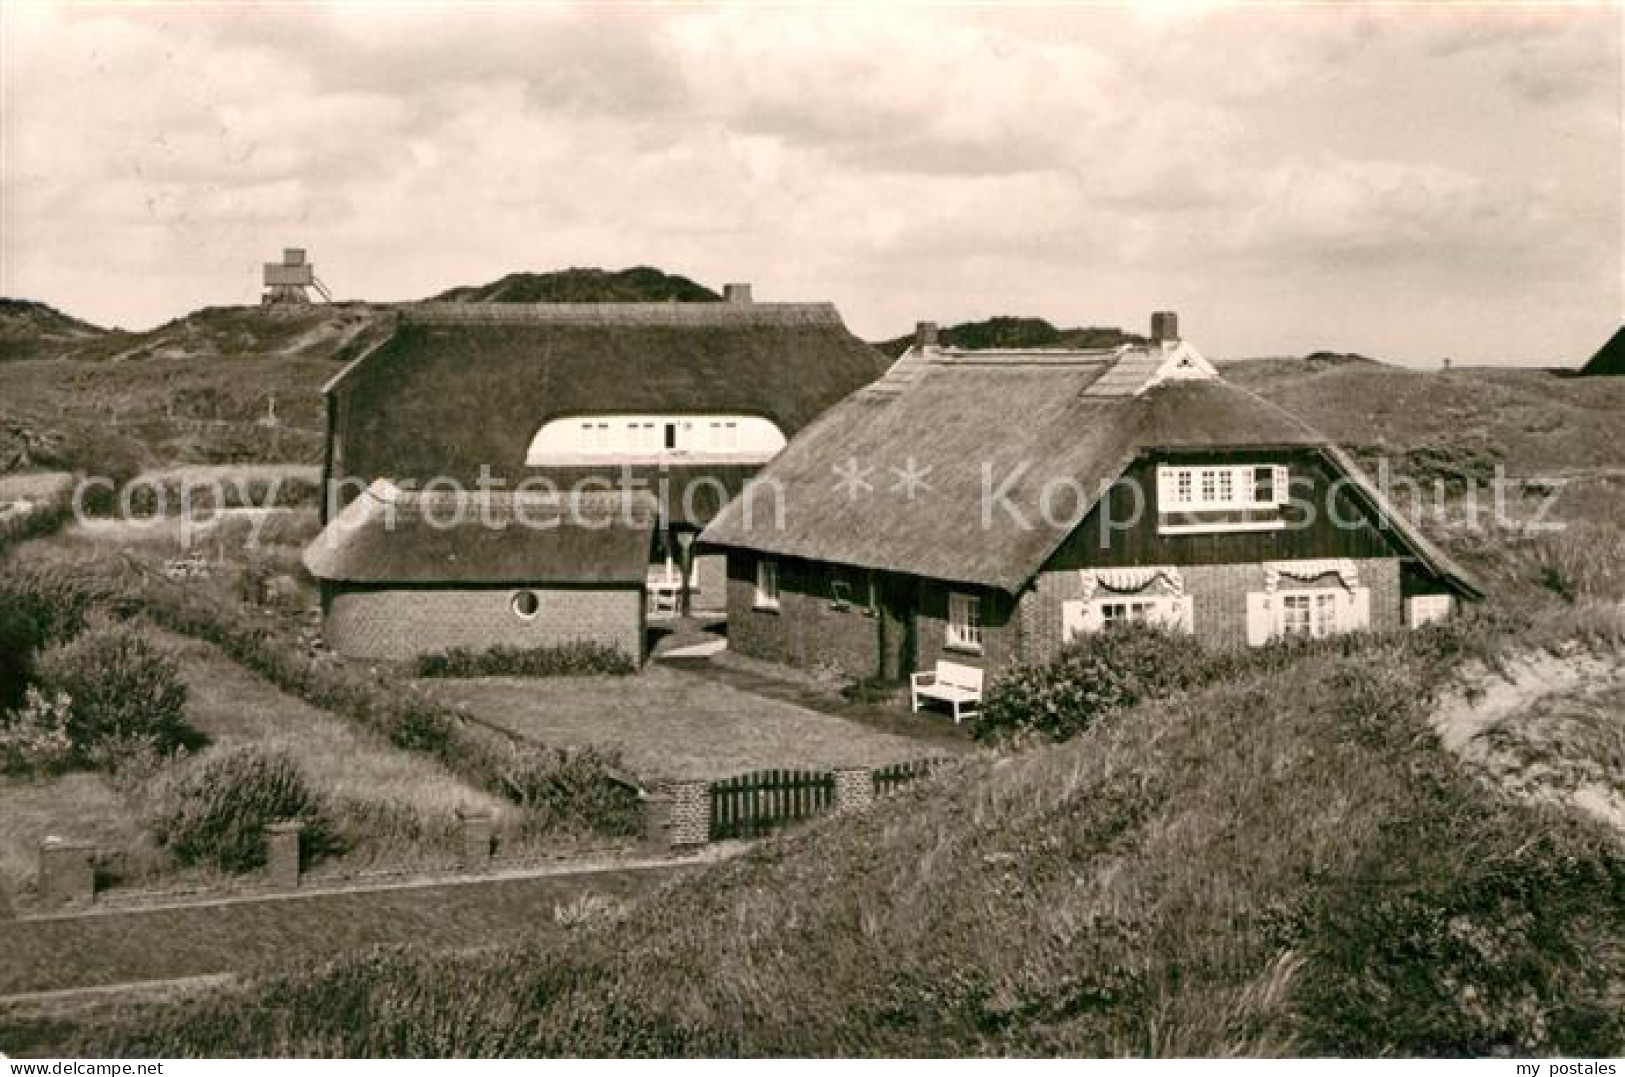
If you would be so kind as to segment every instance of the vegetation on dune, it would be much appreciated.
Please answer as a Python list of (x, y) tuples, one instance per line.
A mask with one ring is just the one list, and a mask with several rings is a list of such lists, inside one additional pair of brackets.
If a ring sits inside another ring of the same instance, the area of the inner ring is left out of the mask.
[[(1144, 343), (1144, 337), (1115, 328), (1085, 327), (1059, 328), (1042, 318), (997, 316), (981, 321), (961, 323), (939, 329), (938, 342), (944, 346), (976, 349), (999, 348), (1111, 348), (1127, 343)], [(875, 343), (875, 347), (889, 356), (898, 357), (915, 343), (914, 334)]]
[(638, 266), (618, 271), (580, 267), (545, 273), (512, 273), (488, 284), (457, 287), (433, 296), (435, 301), (480, 302), (714, 302), (722, 299), (717, 293), (681, 275), (669, 274), (653, 267)]
[(1481, 645), (1482, 625), (1462, 630), (1371, 642), (1361, 654), (1313, 653), (1285, 667), (1150, 705), (1110, 711), (1069, 743), (951, 767), (869, 813), (821, 822), (672, 887), (619, 922), (585, 932), (566, 949), (524, 944), (461, 957), (408, 952), (343, 959), (330, 969), (267, 981), (242, 996), (151, 1014), (89, 1036), (76, 1050), (115, 1054), (590, 1055), (1285, 1054), (1614, 1054), (1625, 1044), (1618, 992), (1625, 981), (1625, 856), (1613, 840), (1572, 818), (1493, 794), (1438, 745), (1425, 716), (1443, 674)]

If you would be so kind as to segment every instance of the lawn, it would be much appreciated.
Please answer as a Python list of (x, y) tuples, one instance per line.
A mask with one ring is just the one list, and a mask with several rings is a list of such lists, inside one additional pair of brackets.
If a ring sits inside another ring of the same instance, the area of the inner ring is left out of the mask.
[(836, 717), (729, 687), (688, 673), (653, 664), (637, 676), (536, 679), (494, 678), (420, 681), (424, 690), (484, 721), (559, 747), (595, 745), (619, 748), (628, 768), (644, 780), (721, 777), (766, 768), (871, 766), (944, 754), (941, 743), (882, 732)]

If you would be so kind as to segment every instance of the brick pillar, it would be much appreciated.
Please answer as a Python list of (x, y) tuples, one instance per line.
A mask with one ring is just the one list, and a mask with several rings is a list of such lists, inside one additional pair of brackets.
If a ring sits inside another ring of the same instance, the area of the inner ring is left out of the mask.
[(94, 901), (94, 875), (93, 860), (94, 848), (91, 844), (50, 836), (42, 841), (39, 850), (39, 892), (41, 904), (51, 910), (88, 907)]
[(710, 783), (705, 781), (680, 781), (670, 785), (671, 805), (668, 836), (672, 848), (689, 848), (708, 844), (710, 832)]
[(305, 825), (302, 821), (293, 820), (274, 823), (265, 827), (268, 857), (268, 874), (272, 885), (280, 889), (293, 889), (299, 887), (301, 838)]
[(461, 863), (465, 870), (472, 872), (485, 871), (490, 865), (494, 827), (494, 816), (490, 810), (481, 808), (458, 808), (457, 813), (461, 831)]
[(654, 854), (664, 853), (672, 844), (673, 811), (674, 797), (668, 792), (650, 792), (643, 795), (640, 802), (643, 823), (642, 844), (647, 851)]
[(834, 811), (843, 812), (866, 808), (873, 804), (875, 799), (873, 774), (866, 768), (839, 768), (834, 771), (835, 786), (834, 791)]

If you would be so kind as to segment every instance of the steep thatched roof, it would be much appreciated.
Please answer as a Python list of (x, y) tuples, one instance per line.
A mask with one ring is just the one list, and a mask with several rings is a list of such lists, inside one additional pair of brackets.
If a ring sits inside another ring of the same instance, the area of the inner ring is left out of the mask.
[(656, 507), (647, 495), (589, 494), (568, 497), (509, 493), (483, 496), (471, 492), (428, 494), (404, 491), (379, 480), (335, 517), (303, 552), (304, 565), (318, 579), (362, 583), (639, 585), (646, 579)]
[[(1012, 594), (1028, 583), (1076, 525), (1078, 494), (1088, 507), (1141, 454), (1164, 450), (1274, 448), (1323, 449), (1325, 437), (1275, 405), (1222, 380), (1203, 362), (1184, 378), (1162, 379), (1177, 353), (1160, 353), (1154, 345), (1103, 352), (1004, 352), (910, 351), (877, 384), (855, 394), (808, 428), (705, 530), (703, 542), (996, 587)], [(842, 481), (856, 464), (868, 489)], [(909, 496), (905, 477), (912, 472), (926, 483)], [(1046, 513), (1045, 490), (1053, 499)]]
[(1621, 327), (1610, 339), (1586, 364), (1579, 372), (1584, 376), (1625, 376), (1625, 327)]
[(537, 470), (525, 467), (526, 450), (540, 426), (549, 419), (579, 414), (730, 412), (771, 418), (789, 438), (818, 414), (880, 373), (885, 360), (846, 329), (833, 305), (738, 302), (709, 303), (487, 304), (425, 304), (405, 311), (389, 339), (346, 369), (327, 385), (339, 451), (335, 477), (416, 479), (445, 475), (472, 482), (483, 465), (512, 482)]

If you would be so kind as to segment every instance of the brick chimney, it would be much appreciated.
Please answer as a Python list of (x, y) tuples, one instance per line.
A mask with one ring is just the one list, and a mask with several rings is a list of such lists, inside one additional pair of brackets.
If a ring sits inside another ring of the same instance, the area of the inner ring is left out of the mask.
[(729, 283), (724, 286), (724, 300), (731, 304), (748, 304), (752, 302), (752, 291), (750, 283)]
[(1171, 343), (1178, 342), (1180, 338), (1179, 334), (1177, 313), (1172, 311), (1159, 311), (1153, 313), (1151, 317), (1151, 339), (1153, 343)]
[(915, 346), (921, 349), (938, 347), (938, 324), (930, 321), (921, 321), (917, 323)]

